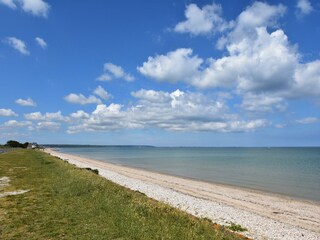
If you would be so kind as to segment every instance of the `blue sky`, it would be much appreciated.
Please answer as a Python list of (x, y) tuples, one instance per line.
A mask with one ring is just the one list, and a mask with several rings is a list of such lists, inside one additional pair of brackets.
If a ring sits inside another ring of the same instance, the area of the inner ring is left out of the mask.
[(0, 0), (0, 75), (1, 83), (0, 106), (0, 144), (10, 139), (43, 143), (96, 144), (142, 144), (162, 146), (320, 146), (320, 25), (320, 2), (311, 0), (283, 1), (154, 1), (86, 1)]

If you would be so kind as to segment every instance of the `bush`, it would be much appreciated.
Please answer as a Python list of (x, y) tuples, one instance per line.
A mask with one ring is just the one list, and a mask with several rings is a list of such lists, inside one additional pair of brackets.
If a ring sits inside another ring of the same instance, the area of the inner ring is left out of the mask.
[(99, 173), (98, 169), (85, 168), (85, 169), (90, 171), (96, 174), (100, 174)]
[(11, 140), (7, 141), (7, 142), (5, 146), (7, 147), (16, 148), (27, 148), (29, 143), (27, 142), (26, 142), (23, 144), (17, 141)]

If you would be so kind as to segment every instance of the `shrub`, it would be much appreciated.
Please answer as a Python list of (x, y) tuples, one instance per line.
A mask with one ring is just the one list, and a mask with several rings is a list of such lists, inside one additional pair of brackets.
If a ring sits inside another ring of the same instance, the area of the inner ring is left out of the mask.
[(5, 146), (13, 148), (27, 148), (29, 143), (27, 142), (26, 142), (23, 144), (17, 141), (13, 140), (9, 140), (9, 142), (8, 140)]

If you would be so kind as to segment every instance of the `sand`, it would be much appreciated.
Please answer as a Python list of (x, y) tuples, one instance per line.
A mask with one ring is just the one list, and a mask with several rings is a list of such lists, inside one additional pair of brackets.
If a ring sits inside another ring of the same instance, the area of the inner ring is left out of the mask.
[(313, 240), (320, 239), (320, 203), (293, 199), (285, 196), (262, 192), (230, 186), (210, 183), (162, 174), (113, 164), (74, 155), (66, 154), (49, 149), (45, 149), (45, 152), (62, 159), (81, 168), (88, 167), (94, 169), (98, 169), (100, 175), (116, 183), (134, 190), (144, 193), (149, 197), (169, 204), (198, 217), (206, 217), (219, 224), (226, 225), (233, 223), (239, 224), (249, 230), (243, 234), (254, 239), (308, 239)]

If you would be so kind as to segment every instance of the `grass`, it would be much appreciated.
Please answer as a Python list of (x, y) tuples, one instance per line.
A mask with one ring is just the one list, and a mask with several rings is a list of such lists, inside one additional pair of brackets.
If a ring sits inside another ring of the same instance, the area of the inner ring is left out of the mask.
[(231, 230), (237, 232), (242, 232), (247, 231), (247, 229), (238, 224), (233, 223), (232, 222), (230, 226), (227, 227)]
[(106, 180), (90, 170), (79, 169), (63, 161), (39, 151), (29, 150), (18, 150), (0, 154), (0, 178), (5, 176), (11, 179), (10, 185), (0, 188), (0, 193), (17, 190), (31, 190), (21, 195), (9, 196), (0, 198), (0, 239), (119, 239), (234, 239), (245, 239), (204, 219), (198, 219), (167, 205), (148, 198), (143, 194), (125, 188)]

